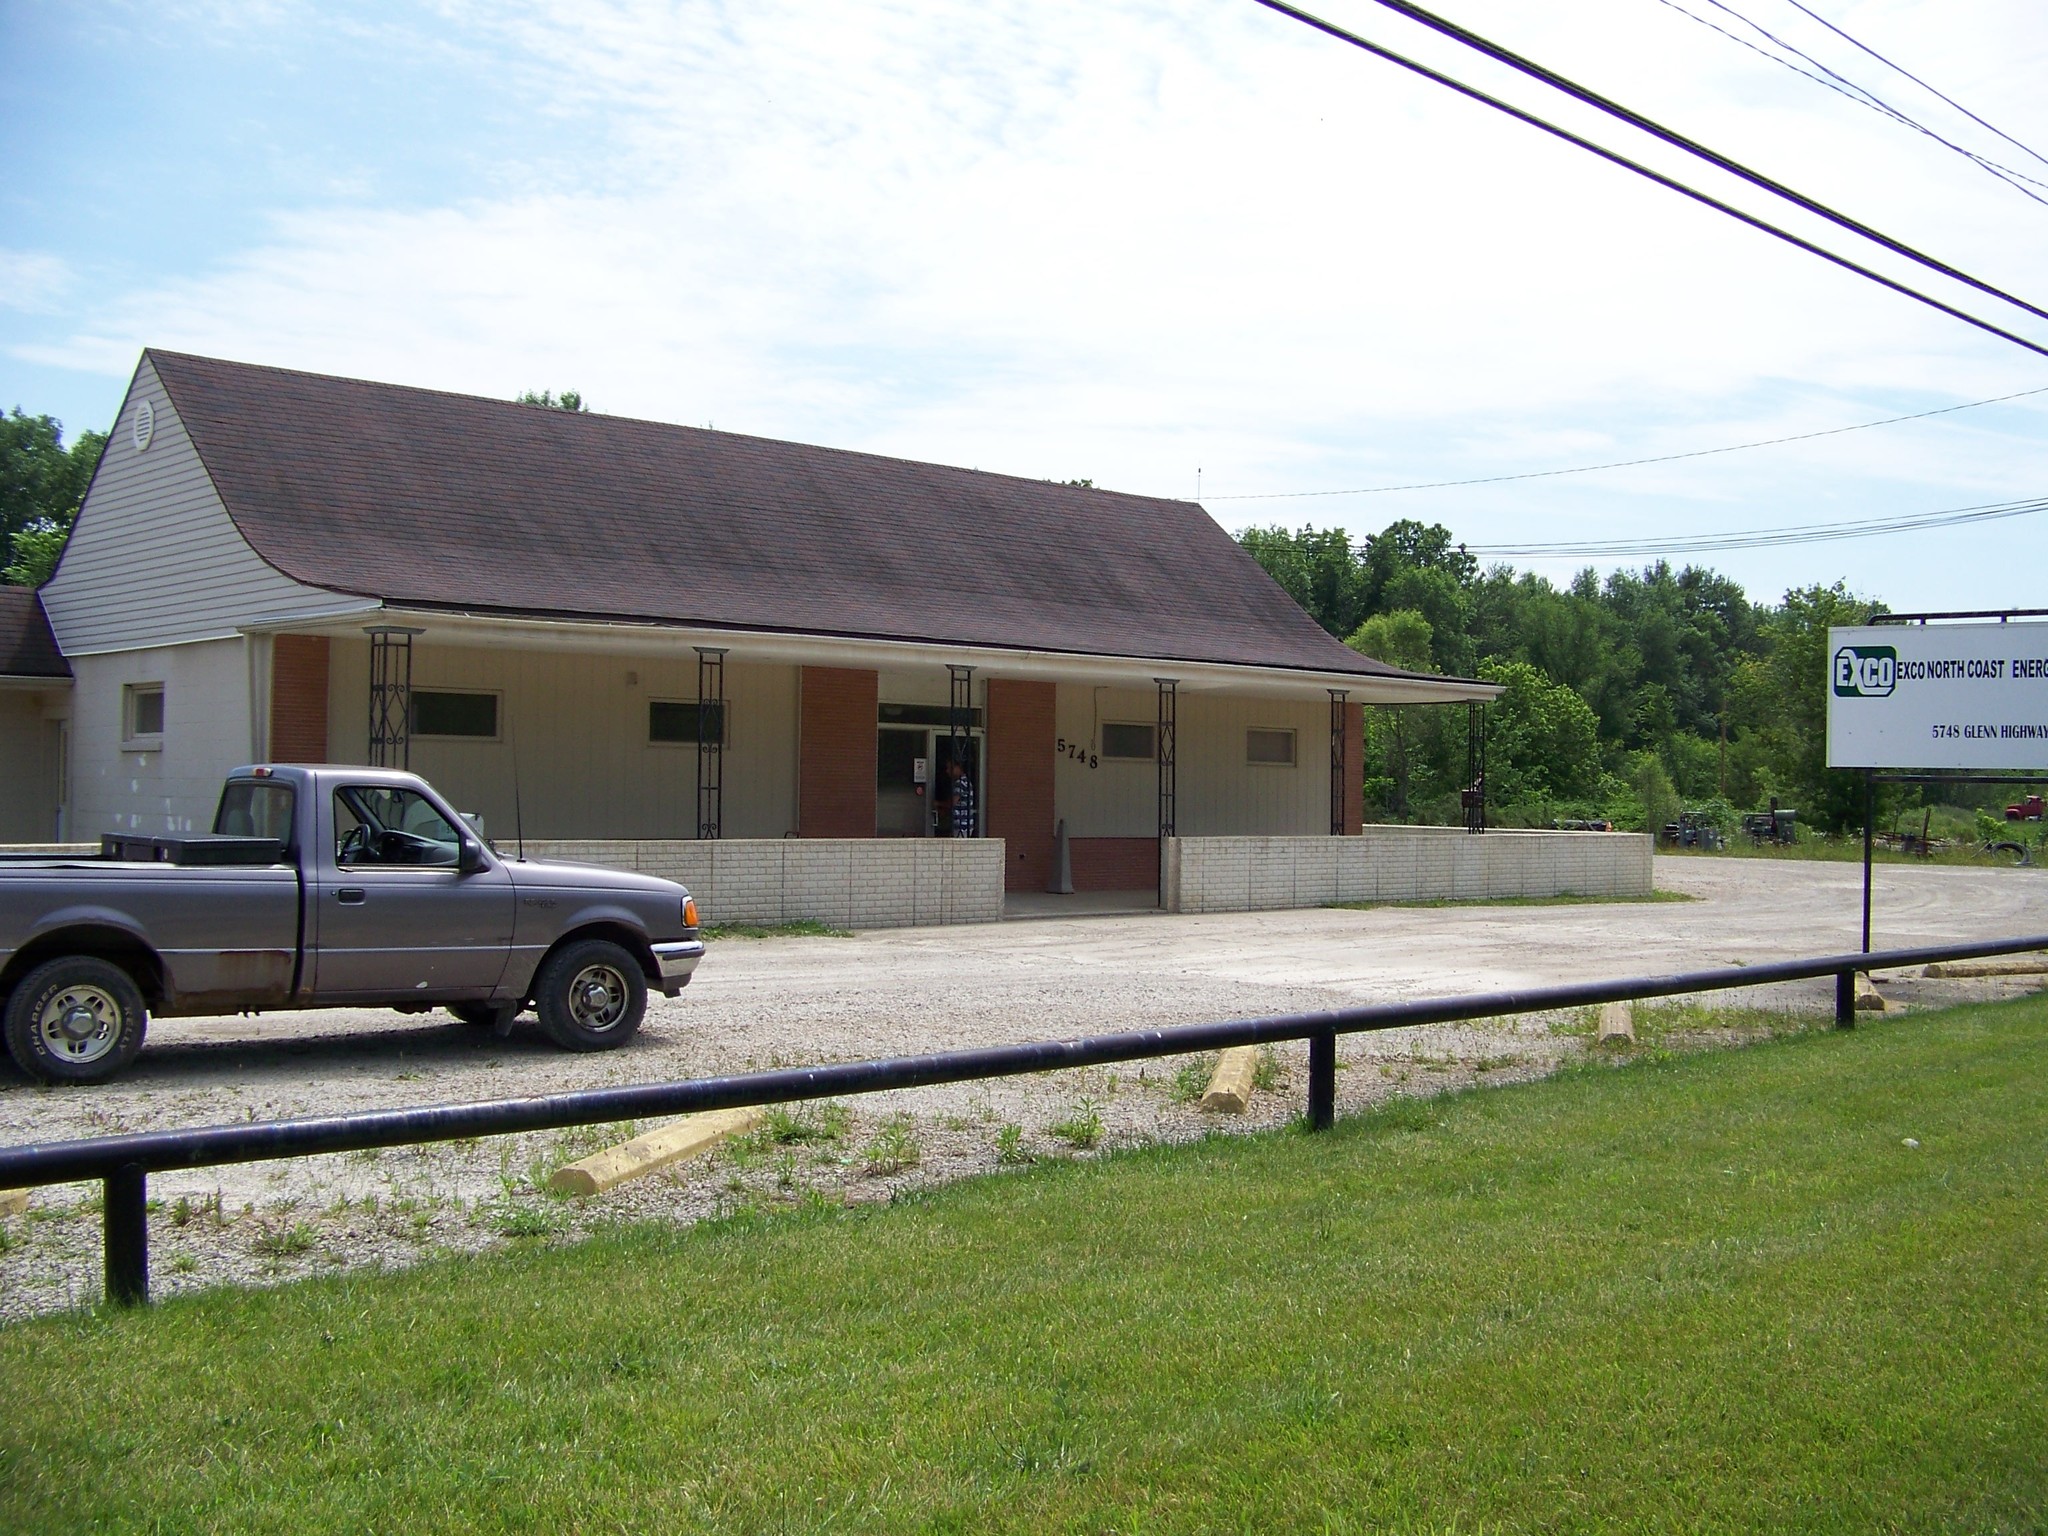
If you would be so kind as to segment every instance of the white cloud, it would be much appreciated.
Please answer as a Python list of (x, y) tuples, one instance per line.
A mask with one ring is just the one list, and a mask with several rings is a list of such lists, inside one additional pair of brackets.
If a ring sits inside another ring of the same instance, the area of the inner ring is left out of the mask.
[(74, 286), (75, 276), (67, 262), (52, 253), (0, 247), (0, 306), (31, 313), (53, 313)]
[[(383, 20), (396, 45), (436, 49), (455, 67), (492, 72), (533, 131), (505, 148), (496, 184), (427, 210), (319, 206), (277, 211), (268, 239), (218, 268), (112, 297), (63, 344), (16, 352), (124, 373), (143, 343), (504, 396), (524, 387), (578, 387), (602, 409), (1179, 495), (1209, 491), (1320, 488), (1668, 451), (1793, 432), (2042, 382), (2029, 358), (1269, 14), (1237, 4), (676, 4), (498, 5), (446, 0), (434, 25)], [(2048, 268), (2048, 215), (1953, 160), (1676, 19), (1605, 0), (1563, 14), (1472, 0), (1460, 17), (1960, 263), (2021, 282)], [(2013, 2), (1966, 34), (1932, 3), (1885, 3), (1852, 15), (1998, 121), (2026, 124), (2048, 24)], [(1966, 462), (1934, 430), (1827, 440), (1798, 451), (1802, 477), (2007, 491), (2040, 466), (1991, 433)], [(1769, 463), (1610, 481), (1742, 521)], [(1615, 492), (1553, 487), (1544, 498), (1488, 493), (1425, 515), (1612, 517)], [(1503, 77), (1355, 0), (1333, 11), (1491, 88)], [(1379, 503), (1291, 503), (1276, 511), (1378, 518)]]

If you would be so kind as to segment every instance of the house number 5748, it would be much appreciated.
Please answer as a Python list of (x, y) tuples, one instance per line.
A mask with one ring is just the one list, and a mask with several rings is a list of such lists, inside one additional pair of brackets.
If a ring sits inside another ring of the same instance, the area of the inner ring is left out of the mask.
[(1056, 743), (1056, 755), (1061, 755), (1082, 763), (1090, 769), (1099, 768), (1099, 759), (1097, 754), (1090, 752), (1085, 743), (1071, 742), (1064, 738), (1059, 738)]

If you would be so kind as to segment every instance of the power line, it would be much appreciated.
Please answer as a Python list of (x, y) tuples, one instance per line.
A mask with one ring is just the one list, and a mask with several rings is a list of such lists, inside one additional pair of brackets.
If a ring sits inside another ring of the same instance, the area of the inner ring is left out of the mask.
[[(1822, 61), (1781, 38), (1724, 0), (1706, 0), (1709, 4), (1740, 21), (1779, 47), (1819, 69), (1853, 93), (1852, 99), (1861, 99), (1874, 108), (1942, 144), (2002, 179), (2025, 181), (2037, 187), (2048, 187), (2047, 183), (1991, 160), (1937, 133), (1915, 118), (1881, 98), (1867, 88), (1849, 79)], [(1804, 13), (1857, 47), (1863, 47), (1856, 40), (1793, 0), (1787, 0)], [(2009, 138), (1946, 97), (1940, 98), (2002, 138)], [(2028, 154), (2033, 154), (2025, 145), (2009, 140)]]
[[(1876, 113), (1881, 113), (1896, 123), (1932, 139), (1946, 150), (1952, 150), (1979, 168), (1998, 178), (2022, 197), (2032, 197), (2036, 203), (2042, 203), (2041, 197), (2034, 197), (2034, 193), (2025, 186), (2021, 186), (2021, 182), (2031, 182), (2036, 186), (2048, 187), (2048, 182), (2041, 182), (2034, 177), (2007, 166), (2001, 166), (1997, 160), (1988, 160), (1983, 156), (1941, 135), (1908, 113), (1891, 104), (1872, 90), (1854, 82), (1816, 57), (1783, 39), (1765, 27), (1730, 4), (1726, 4), (1726, 0), (1706, 0), (1710, 6), (1730, 14), (1761, 37), (1765, 37), (1786, 51), (1810, 64), (1816, 70), (1821, 70), (1829, 80), (1821, 80), (1821, 84), (1828, 84), (1830, 80), (1839, 80), (1844, 89), (1843, 94), (1856, 102), (1860, 102)], [(1780, 58), (1780, 63), (1785, 63), (1790, 70), (1798, 70), (1798, 74), (1807, 74), (1802, 70)], [(1756, 49), (1766, 57), (1772, 57), (1767, 51)], [(1700, 17), (1705, 26), (1712, 27), (1712, 23), (1708, 23)], [(1673, 4), (1673, 0), (1662, 0), (1667, 4)], [(1733, 33), (1723, 33), (1728, 37), (1733, 37)], [(2025, 145), (2018, 146), (2025, 151)], [(1822, 26), (1827, 27), (1824, 19)], [(1813, 16), (1809, 9), (1808, 16)], [(1821, 20), (1818, 15), (1814, 20)], [(1713, 31), (1720, 31), (1717, 26)], [(1847, 33), (1840, 34), (1847, 38)], [(1800, 10), (1804, 10), (1804, 6), (1800, 6)], [(1993, 133), (1997, 133), (1997, 129), (1993, 129)], [(1855, 41), (1852, 36), (1849, 41)]]
[(2047, 358), (2048, 348), (1924, 293), (1662, 173), (1441, 72), (1280, 0), (1253, 0), (1258, 4), (1492, 108), (1818, 257), (1963, 322)]
[(1669, 537), (1515, 545), (1465, 545), (1473, 556), (1533, 558), (1606, 558), (1718, 552), (1850, 540), (1942, 527), (2015, 518), (2048, 510), (2048, 497), (1903, 516)]
[(1841, 427), (1698, 450), (1566, 468), (1454, 480), (1338, 490), (1301, 491), (1282, 493), (1242, 493), (1206, 497), (1204, 501), (1298, 499), (1350, 495), (1365, 495), (1462, 487), (1574, 475), (1621, 468), (1658, 464), (1810, 440), (1943, 415), (2048, 392), (2048, 385), (2007, 395)]
[(2048, 166), (2048, 159), (2028, 145), (1999, 129), (1919, 77), (1849, 34), (1842, 28), (1820, 16), (1798, 0), (1787, 0), (1793, 6), (1855, 47), (1907, 78), (1989, 131), (2043, 164)]
[[(2048, 312), (1842, 213), (1568, 78), (1407, 0), (1373, 0), (1377, 4), (1499, 62), (1739, 178), (1908, 259), (2047, 320)], [(1256, 0), (1276, 10), (1285, 10), (1303, 20), (1307, 15), (1267, 0)]]
[(2041, 198), (2032, 188), (2048, 189), (2048, 184), (2003, 165), (1954, 142), (1821, 61), (1779, 37), (1754, 20), (1719, 0), (1706, 2), (1742, 22), (1785, 52), (1813, 67), (1803, 68), (1791, 58), (1765, 48), (1672, 0), (1658, 2), (1744, 48), (1863, 107), (1935, 141), (2035, 201), (2048, 206), (2048, 199)]

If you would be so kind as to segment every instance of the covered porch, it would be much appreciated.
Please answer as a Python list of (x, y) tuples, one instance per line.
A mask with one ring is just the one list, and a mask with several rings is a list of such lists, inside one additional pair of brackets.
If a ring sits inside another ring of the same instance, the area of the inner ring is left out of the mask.
[[(1455, 702), (1473, 695), (1470, 682), (1184, 661), (392, 608), (247, 631), (273, 759), (407, 766), (435, 783), (503, 848), (626, 865), (684, 878), (727, 921), (813, 919), (860, 926), (997, 919), (1007, 892), (1120, 892), (1158, 902), (1163, 891), (1161, 848), (1185, 839), (1328, 839), (1362, 832), (1362, 704)], [(939, 809), (946, 764), (956, 760), (971, 785), (974, 837), (958, 838)]]

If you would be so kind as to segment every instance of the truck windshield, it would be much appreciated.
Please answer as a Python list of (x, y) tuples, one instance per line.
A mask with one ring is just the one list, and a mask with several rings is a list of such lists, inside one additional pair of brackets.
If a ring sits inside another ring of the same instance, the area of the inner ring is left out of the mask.
[(218, 835), (270, 838), (286, 843), (291, 841), (294, 806), (294, 789), (289, 785), (272, 781), (236, 780), (225, 784), (212, 831)]

